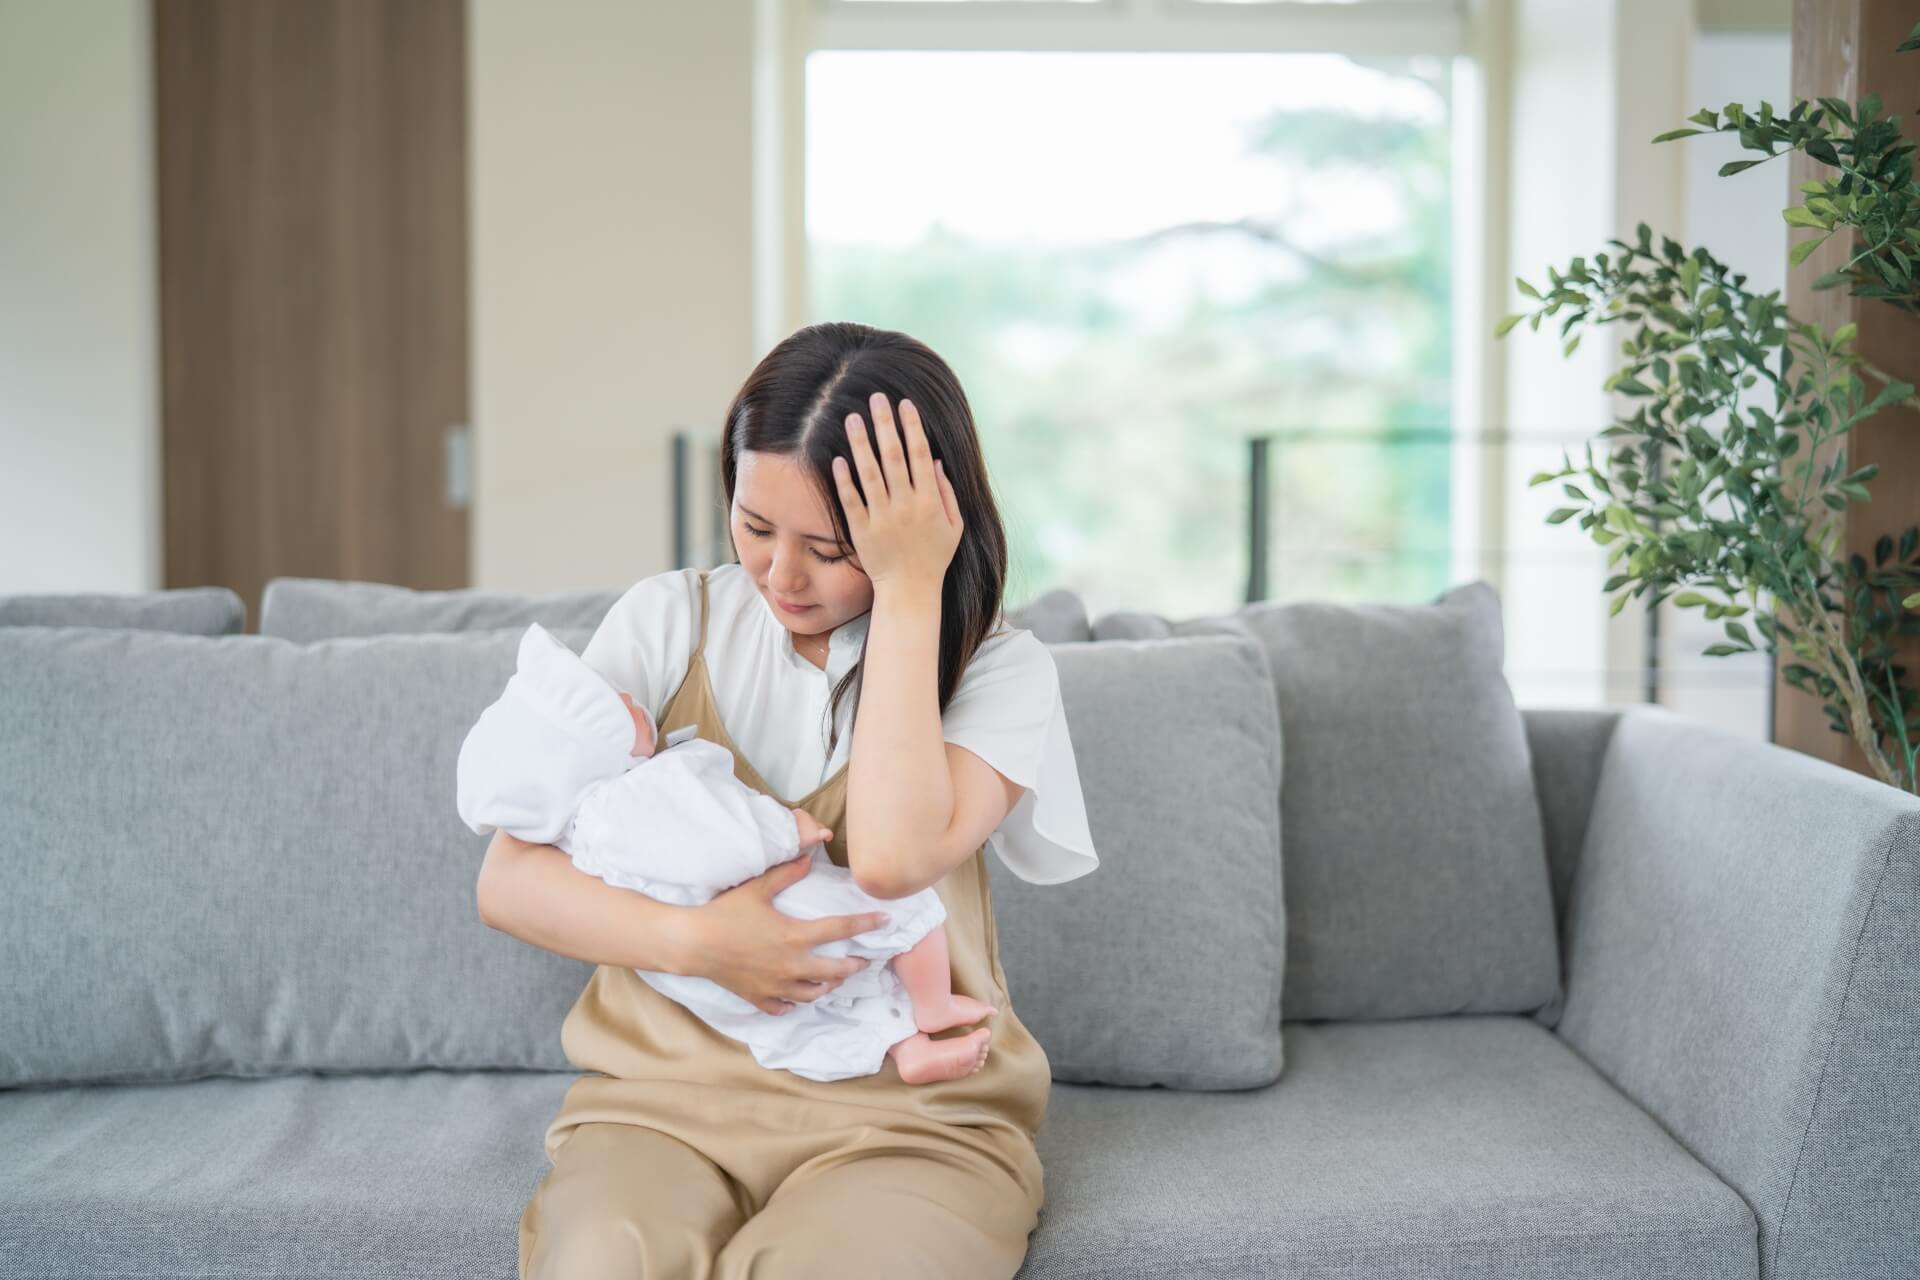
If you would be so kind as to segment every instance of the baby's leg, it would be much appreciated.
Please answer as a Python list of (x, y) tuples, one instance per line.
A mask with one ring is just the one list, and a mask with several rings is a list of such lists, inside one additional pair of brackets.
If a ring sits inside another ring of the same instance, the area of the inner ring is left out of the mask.
[(941, 924), (932, 929), (912, 948), (894, 957), (891, 963), (913, 1000), (915, 1025), (923, 1032), (934, 1032), (992, 1017), (997, 1012), (992, 1005), (953, 992), (945, 926)]
[(919, 1032), (891, 1046), (888, 1051), (903, 1082), (914, 1085), (960, 1078), (981, 1069), (988, 1056), (990, 1031), (983, 1027), (965, 1035), (934, 1040), (926, 1032)]

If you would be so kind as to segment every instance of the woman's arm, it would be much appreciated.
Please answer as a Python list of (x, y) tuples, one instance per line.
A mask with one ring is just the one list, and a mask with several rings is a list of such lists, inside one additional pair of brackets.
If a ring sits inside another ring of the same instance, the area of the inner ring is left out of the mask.
[(476, 892), (481, 919), (489, 926), (546, 950), (593, 963), (707, 978), (771, 1014), (785, 1013), (797, 1002), (816, 1000), (869, 963), (863, 956), (823, 956), (815, 949), (885, 925), (884, 911), (805, 919), (789, 916), (772, 905), (774, 896), (806, 875), (813, 860), (795, 856), (723, 892), (701, 907), (677, 907), (606, 883), (577, 869), (565, 852), (552, 845), (531, 844), (497, 831), (484, 861)]
[(862, 487), (856, 491), (846, 460), (835, 458), (835, 476), (861, 567), (873, 583), (874, 598), (863, 660), (862, 692), (850, 749), (846, 827), (849, 866), (862, 888), (880, 898), (904, 897), (935, 884), (965, 860), (1011, 809), (1021, 789), (968, 752), (956, 759), (944, 743), (938, 684), (942, 584), (964, 529), (952, 487), (933, 459), (916, 407), (903, 398), (898, 427), (884, 392), (870, 398), (879, 455), (876, 459), (858, 415), (849, 416), (846, 435)]
[(529, 843), (497, 830), (487, 850), (476, 887), (477, 911), (487, 926), (549, 951), (593, 963), (685, 975), (693, 952), (691, 908), (661, 902), (646, 895), (614, 886), (576, 868), (568, 854), (553, 845)]
[(936, 685), (940, 606), (937, 592), (929, 600), (883, 586), (877, 590), (865, 653), (864, 689), (854, 729), (847, 792), (848, 860), (859, 884), (875, 897), (902, 898), (937, 883), (968, 857), (1005, 818), (1023, 789), (971, 752), (943, 740)]
[(904, 897), (940, 880), (948, 871), (946, 834), (954, 814), (954, 785), (941, 733), (937, 680), (941, 604), (937, 586), (877, 582), (864, 655), (863, 689), (853, 732), (848, 770), (846, 827), (849, 866), (863, 890), (882, 898)]

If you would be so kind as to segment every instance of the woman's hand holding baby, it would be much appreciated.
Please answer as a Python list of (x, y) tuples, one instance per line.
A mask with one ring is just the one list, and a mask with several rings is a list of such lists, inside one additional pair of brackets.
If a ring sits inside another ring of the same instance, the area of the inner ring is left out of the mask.
[(788, 1013), (796, 1002), (816, 1000), (869, 963), (863, 956), (832, 957), (816, 954), (814, 947), (876, 929), (888, 921), (885, 911), (807, 919), (788, 916), (773, 905), (771, 899), (809, 873), (813, 859), (803, 855), (792, 858), (721, 893), (700, 907), (690, 908), (695, 944), (694, 971), (771, 1014)]

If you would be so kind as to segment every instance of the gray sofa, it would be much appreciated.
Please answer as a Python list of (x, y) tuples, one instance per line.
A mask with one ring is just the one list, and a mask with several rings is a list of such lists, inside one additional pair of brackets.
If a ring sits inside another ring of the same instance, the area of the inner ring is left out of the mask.
[[(1132, 611), (1090, 621), (1070, 592), (1051, 592), (1014, 615), (1053, 646), (1102, 867), (1067, 885), (1028, 885), (990, 859), (1008, 985), (1056, 1072), (1041, 1145), (1049, 1195), (1021, 1276), (1913, 1277), (1920, 1274), (1920, 800), (1800, 754), (1698, 725), (1657, 707), (1515, 708), (1503, 678), (1499, 599), (1483, 582), (1419, 605), (1266, 604), (1178, 622)], [(257, 635), (200, 595), (170, 613), (165, 598), (0, 601), (0, 1276), (514, 1276), (517, 1216), (546, 1169), (539, 1139), (571, 1078), (557, 1032), (590, 967), (486, 929), (473, 907), (483, 844), (453, 814), (453, 764), (461, 735), (505, 679), (524, 623), (541, 619), (577, 649), (615, 592), (526, 599), (284, 579), (268, 590)]]

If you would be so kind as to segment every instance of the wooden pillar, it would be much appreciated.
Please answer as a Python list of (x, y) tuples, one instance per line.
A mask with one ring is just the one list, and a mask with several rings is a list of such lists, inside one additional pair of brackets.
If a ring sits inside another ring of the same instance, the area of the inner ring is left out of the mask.
[(468, 402), (466, 0), (330, 0), (153, 0), (165, 586), (226, 585), (241, 594), (256, 625), (264, 583), (281, 575), (371, 580), (432, 589), (467, 586), (468, 516), (456, 466)]
[[(1792, 92), (1796, 99), (1841, 98), (1853, 104), (1868, 92), (1878, 92), (1908, 138), (1920, 140), (1920, 52), (1894, 52), (1920, 19), (1920, 0), (1793, 0)], [(1868, 484), (1872, 502), (1847, 506), (1838, 557), (1859, 554), (1872, 566), (1875, 540), (1920, 522), (1920, 411), (1897, 407), (1885, 409), (1830, 446), (1845, 444), (1848, 471), (1876, 462), (1880, 471)], [(1825, 332), (1849, 321), (1858, 325), (1856, 348), (1867, 362), (1900, 380), (1920, 386), (1920, 318), (1880, 301), (1852, 297), (1844, 287), (1813, 291), (1812, 280), (1841, 267), (1856, 249), (1852, 237), (1835, 236), (1788, 274), (1788, 309), (1795, 319), (1817, 323)], [(1851, 736), (1833, 732), (1818, 699), (1781, 680), (1777, 669), (1800, 659), (1784, 647), (1776, 656), (1775, 740), (1780, 743), (1874, 777), (1865, 754)], [(1801, 183), (1832, 176), (1832, 169), (1799, 153), (1789, 158), (1796, 203)], [(1898, 653), (1908, 686), (1920, 677), (1920, 637), (1908, 637)], [(1881, 385), (1869, 381), (1869, 397)]]

